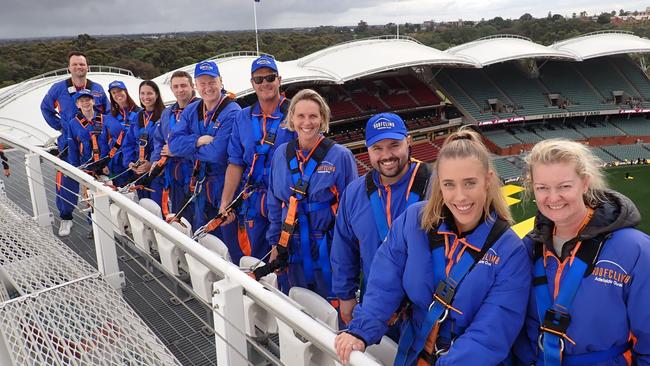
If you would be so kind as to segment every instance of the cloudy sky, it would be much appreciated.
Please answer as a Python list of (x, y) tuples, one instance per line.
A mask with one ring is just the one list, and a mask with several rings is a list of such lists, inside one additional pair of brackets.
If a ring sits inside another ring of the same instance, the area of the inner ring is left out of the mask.
[[(171, 32), (205, 30), (230, 30), (253, 29), (253, 0), (37, 0), (0, 0), (0, 39), (51, 36), (73, 36), (83, 33), (94, 35)], [(372, 24), (400, 23), (409, 22), (414, 23), (430, 20), (438, 21), (463, 19), (468, 20), (488, 19), (498, 16), (505, 18), (516, 18), (527, 12), (536, 17), (546, 16), (549, 11), (569, 16), (574, 12), (586, 11), (591, 14), (620, 9), (633, 10), (644, 10), (650, 3), (646, 1), (559, 0), (377, 0), (263, 0), (257, 5), (259, 28), (311, 27), (322, 25), (355, 25), (360, 19)]]

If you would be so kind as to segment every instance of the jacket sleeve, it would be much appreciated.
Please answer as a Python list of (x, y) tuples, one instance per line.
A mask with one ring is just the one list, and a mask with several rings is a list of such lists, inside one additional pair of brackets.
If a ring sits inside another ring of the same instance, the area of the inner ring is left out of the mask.
[(244, 154), (244, 149), (241, 142), (241, 137), (239, 129), (241, 124), (245, 121), (244, 114), (249, 110), (247, 109), (238, 111), (232, 129), (231, 137), (228, 144), (228, 163), (240, 166), (244, 166), (243, 156)]
[(171, 132), (169, 140), (169, 145), (170, 151), (174, 156), (188, 158), (194, 158), (194, 154), (197, 152), (196, 143), (200, 136), (191, 132), (191, 121), (190, 110), (186, 109), (183, 112), (179, 121), (175, 125)]
[[(495, 365), (506, 359), (513, 343), (520, 332), (525, 317), (532, 276), (532, 268), (529, 257), (522, 244), (515, 248), (510, 256), (502, 263), (502, 267), (496, 275), (493, 285), (471, 323), (464, 333), (455, 340), (448, 353), (440, 358), (436, 364), (438, 366), (466, 364), (471, 365)], [(499, 240), (519, 240), (512, 231), (508, 231)]]
[(122, 155), (123, 159), (123, 165), (127, 167), (129, 163), (138, 161), (139, 155), (139, 145), (138, 126), (137, 122), (131, 124), (125, 134), (125, 141), (123, 141), (123, 151)]
[(330, 257), (332, 268), (332, 280), (333, 292), (339, 299), (346, 300), (353, 299), (359, 286), (360, 278), (360, 255), (359, 242), (354, 233), (351, 224), (349, 209), (354, 197), (349, 197), (350, 191), (345, 191), (342, 195), (341, 200), (336, 218)]
[(165, 113), (163, 112), (161, 119), (157, 122), (152, 136), (153, 140), (153, 147), (150, 159), (151, 162), (155, 162), (159, 160), (161, 156), (161, 151), (165, 143), (162, 128), (162, 122), (165, 117)]
[(56, 101), (56, 92), (55, 87), (51, 87), (48, 91), (44, 97), (40, 106), (41, 112), (45, 120), (50, 127), (58, 131), (61, 131), (62, 127), (60, 116), (56, 110), (54, 106)]
[(633, 351), (638, 366), (645, 366), (650, 365), (650, 329), (647, 324), (650, 324), (650, 290), (650, 238), (645, 234), (635, 229), (635, 238), (632, 239), (637, 242), (640, 249), (639, 257), (632, 271), (633, 277), (626, 303), (631, 332), (636, 339)]
[(221, 124), (211, 143), (204, 145), (198, 148), (194, 158), (199, 160), (217, 163), (226, 159), (227, 159), (227, 152), (231, 134), (236, 117), (238, 113), (238, 109), (233, 109), (221, 120)]
[(269, 243), (273, 246), (277, 244), (279, 239), (283, 218), (282, 202), (276, 195), (276, 188), (274, 184), (274, 180), (278, 174), (283, 174), (284, 171), (283, 166), (285, 164), (284, 159), (278, 151), (274, 154), (269, 176), (269, 185), (267, 193), (267, 205), (269, 224), (266, 236)]
[(407, 246), (404, 228), (408, 219), (417, 221), (417, 217), (407, 217), (408, 211), (396, 219), (386, 240), (378, 250), (372, 264), (366, 292), (362, 303), (356, 306), (353, 312), (353, 318), (349, 326), (349, 331), (363, 339), (367, 345), (379, 343), (388, 328), (387, 323), (398, 308), (405, 294), (402, 284), (402, 278), (407, 258)]
[(80, 166), (80, 159), (79, 142), (77, 139), (77, 134), (75, 131), (74, 127), (72, 127), (72, 123), (69, 122), (68, 133), (68, 163), (76, 167)]

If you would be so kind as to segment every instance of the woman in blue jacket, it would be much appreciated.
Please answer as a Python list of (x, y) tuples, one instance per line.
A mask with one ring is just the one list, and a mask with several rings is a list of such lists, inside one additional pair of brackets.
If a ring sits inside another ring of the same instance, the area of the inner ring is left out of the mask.
[(494, 171), (488, 152), (477, 133), (465, 129), (449, 135), (439, 153), (428, 202), (415, 203), (394, 221), (386, 240), (379, 248), (373, 262), (363, 303), (356, 307), (348, 331), (337, 336), (335, 346), (341, 360), (346, 363), (352, 350), (363, 351), (369, 345), (378, 343), (388, 328), (387, 323), (396, 312), (404, 318), (395, 365), (498, 365), (504, 361), (523, 323), (531, 278), (530, 260), (521, 241), (509, 227), (511, 216), (500, 190), (500, 183)]
[(331, 286), (331, 267), (329, 256), (332, 234), (339, 195), (358, 174), (352, 153), (348, 149), (325, 138), (323, 133), (328, 131), (330, 111), (324, 99), (316, 92), (310, 89), (305, 89), (296, 94), (290, 104), (287, 118), (289, 129), (297, 132), (298, 138), (279, 146), (273, 155), (267, 201), (270, 226), (267, 232), (267, 238), (270, 243), (276, 244), (279, 260), (288, 264), (288, 284), (283, 284), (283, 291), (287, 292), (293, 286), (309, 288), (326, 298), (332, 297)]
[(538, 143), (526, 158), (529, 168), (529, 187), (534, 194), (538, 210), (533, 231), (524, 240), (533, 258), (534, 277), (524, 334), (517, 343), (514, 352), (521, 364), (538, 366), (581, 365), (599, 366), (650, 365), (650, 237), (633, 227), (641, 221), (639, 211), (628, 198), (607, 188), (598, 158), (585, 145), (564, 139), (553, 139)]
[[(141, 105), (143, 109), (137, 113), (137, 117), (135, 123), (131, 124), (128, 135), (127, 144), (129, 146), (125, 154), (126, 161), (130, 169), (138, 176), (149, 172), (152, 164), (150, 160), (154, 145), (154, 132), (157, 127), (158, 122), (165, 107), (162, 100), (159, 88), (155, 82), (148, 80), (143, 80), (139, 87), (139, 96)], [(152, 198), (150, 192), (141, 188), (138, 192), (139, 198)]]
[(131, 161), (126, 161), (125, 157), (131, 158), (135, 146), (126, 144), (128, 141), (127, 135), (130, 129), (130, 126), (137, 123), (137, 118), (141, 108), (137, 106), (129, 94), (125, 85), (122, 81), (115, 80), (109, 84), (108, 89), (110, 101), (110, 111), (105, 117), (104, 132), (107, 137), (109, 146), (109, 156), (110, 160), (108, 164), (109, 170), (111, 176), (117, 176), (113, 181), (113, 185), (121, 187), (133, 177), (129, 172), (124, 174), (129, 168), (128, 163)]

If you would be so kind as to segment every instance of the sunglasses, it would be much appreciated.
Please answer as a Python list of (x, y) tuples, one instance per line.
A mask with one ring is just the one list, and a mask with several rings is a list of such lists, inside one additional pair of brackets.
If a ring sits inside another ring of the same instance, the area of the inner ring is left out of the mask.
[(270, 83), (274, 82), (278, 76), (277, 74), (268, 74), (270, 75), (262, 76), (255, 76), (251, 78), (254, 83), (257, 84), (262, 84), (264, 80), (265, 80)]

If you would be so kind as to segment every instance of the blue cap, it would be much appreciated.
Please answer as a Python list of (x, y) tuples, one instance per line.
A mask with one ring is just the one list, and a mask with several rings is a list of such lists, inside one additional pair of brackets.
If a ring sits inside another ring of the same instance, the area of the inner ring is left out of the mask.
[(402, 118), (394, 113), (382, 113), (375, 115), (368, 120), (365, 133), (366, 143), (366, 147), (369, 147), (381, 140), (386, 139), (402, 140), (407, 137), (408, 132)]
[(72, 96), (75, 102), (80, 98), (83, 97), (87, 97), (94, 98), (94, 96), (90, 90), (86, 89), (82, 89), (78, 91)]
[(109, 91), (114, 88), (116, 88), (127, 91), (127, 89), (125, 85), (122, 81), (116, 80), (112, 82), (111, 82), (108, 87), (108, 91)]
[(278, 69), (275, 61), (272, 57), (267, 55), (263, 55), (253, 61), (251, 68), (251, 74), (253, 73), (259, 69), (264, 68), (268, 68), (273, 70), (278, 73)]
[(194, 73), (194, 77), (196, 78), (203, 75), (208, 75), (214, 77), (219, 77), (220, 73), (216, 63), (213, 61), (203, 61), (196, 64)]

